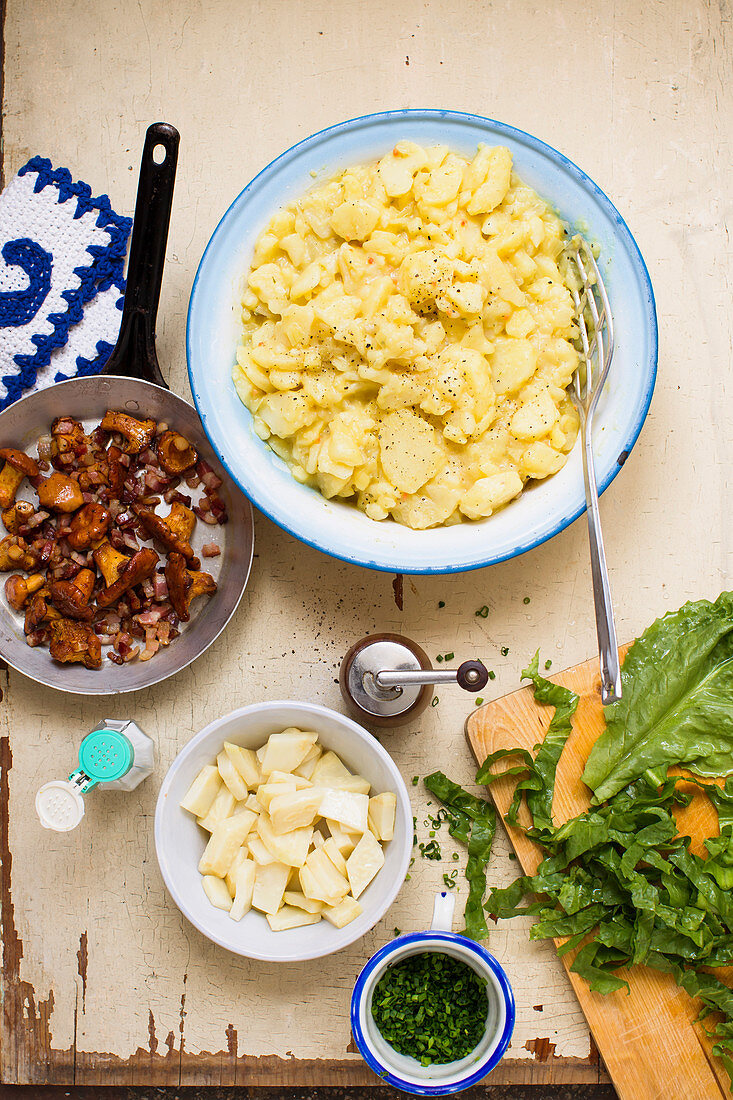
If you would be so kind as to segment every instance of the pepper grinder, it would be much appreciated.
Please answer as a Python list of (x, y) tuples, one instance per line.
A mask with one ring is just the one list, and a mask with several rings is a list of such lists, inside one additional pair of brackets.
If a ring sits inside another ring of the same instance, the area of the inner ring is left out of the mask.
[(417, 643), (399, 634), (380, 633), (363, 638), (348, 651), (341, 665), (339, 677), (341, 692), (347, 706), (356, 717), (371, 724), (384, 727), (404, 725), (423, 711), (432, 698), (432, 686), (439, 684), (456, 684), (470, 692), (478, 692), (488, 683), (488, 672), (482, 662), (477, 660), (464, 661), (457, 669), (433, 669), (427, 654)]

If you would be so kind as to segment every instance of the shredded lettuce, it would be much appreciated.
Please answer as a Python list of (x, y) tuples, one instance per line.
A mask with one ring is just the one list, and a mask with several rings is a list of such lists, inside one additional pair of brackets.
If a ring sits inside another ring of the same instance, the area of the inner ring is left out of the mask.
[(486, 889), (486, 872), (496, 828), (496, 814), (493, 805), (489, 802), (471, 795), (439, 771), (425, 777), (424, 783), (428, 790), (443, 803), (450, 816), (449, 834), (468, 846), (468, 858), (465, 875), (470, 886), (464, 914), (465, 927), (464, 934), (476, 940), (484, 939), (489, 935), (483, 909), (483, 900)]
[[(509, 771), (520, 776), (506, 820), (518, 826), (518, 808), (525, 795), (531, 823), (525, 833), (539, 845), (544, 857), (534, 876), (521, 876), (507, 888), (490, 890), (484, 908), (495, 921), (527, 912), (537, 917), (529, 935), (534, 939), (563, 938), (558, 954), (575, 952), (570, 969), (586, 980), (591, 990), (606, 995), (630, 989), (623, 971), (639, 963), (671, 974), (681, 988), (702, 1002), (701, 1018), (716, 1013), (711, 1036), (733, 1085), (733, 991), (709, 971), (733, 961), (733, 777), (721, 787), (701, 780), (666, 776), (669, 764), (692, 765), (696, 748), (684, 740), (728, 707), (717, 741), (711, 727), (703, 744), (709, 760), (698, 762), (697, 771), (709, 776), (733, 750), (733, 680), (728, 688), (728, 666), (733, 664), (733, 604), (722, 597), (715, 604), (689, 605), (675, 616), (665, 616), (659, 633), (652, 626), (644, 635), (660, 657), (662, 644), (669, 655), (675, 648), (675, 630), (686, 629), (692, 621), (705, 625), (706, 641), (695, 649), (690, 639), (678, 639), (691, 661), (694, 650), (697, 671), (685, 680), (675, 657), (663, 685), (669, 702), (665, 709), (642, 692), (646, 726), (633, 710), (634, 688), (623, 717), (628, 737), (619, 723), (596, 757), (609, 768), (597, 787), (593, 806), (557, 828), (550, 817), (557, 763), (568, 735), (577, 698), (560, 688), (551, 694), (533, 664), (529, 669), (538, 701), (553, 703), (557, 708), (547, 736), (533, 758), (524, 751), (495, 753), (479, 770), (478, 780), (492, 782), (491, 764), (502, 757), (518, 756), (523, 764)], [(690, 839), (679, 835), (673, 810), (691, 803), (691, 784), (707, 795), (718, 814), (720, 836), (707, 838), (705, 859), (690, 851)], [(649, 693), (655, 693), (637, 649), (635, 666)], [(672, 738), (672, 713), (685, 734)], [(722, 607), (731, 618), (725, 630), (718, 614)], [(620, 716), (621, 703), (606, 710)], [(625, 671), (626, 681), (634, 687), (636, 681)]]

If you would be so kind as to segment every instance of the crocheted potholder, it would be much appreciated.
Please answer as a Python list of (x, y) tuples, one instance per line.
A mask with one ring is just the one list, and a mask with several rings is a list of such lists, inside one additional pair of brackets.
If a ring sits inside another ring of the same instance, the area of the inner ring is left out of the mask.
[(53, 169), (49, 160), (35, 156), (22, 168), (0, 197), (0, 410), (32, 389), (41, 389), (63, 379), (100, 372), (111, 352), (119, 329), (124, 288), (123, 269), (132, 220), (114, 213), (105, 194), (94, 199), (87, 184), (73, 181), (67, 168)]

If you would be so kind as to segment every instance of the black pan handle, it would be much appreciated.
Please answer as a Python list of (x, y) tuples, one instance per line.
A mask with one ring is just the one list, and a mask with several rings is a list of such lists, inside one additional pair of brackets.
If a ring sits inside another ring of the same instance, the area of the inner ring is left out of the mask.
[(128, 266), (126, 290), (120, 331), (116, 345), (101, 374), (119, 375), (147, 381), (168, 389), (159, 368), (155, 346), (155, 325), (162, 281), (178, 154), (179, 133), (173, 126), (165, 123), (155, 123), (148, 128), (142, 156)]

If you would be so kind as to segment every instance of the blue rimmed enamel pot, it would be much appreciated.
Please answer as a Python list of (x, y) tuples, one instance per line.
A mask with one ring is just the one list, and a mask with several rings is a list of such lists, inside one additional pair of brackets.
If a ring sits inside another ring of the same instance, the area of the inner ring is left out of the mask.
[(560, 152), (510, 125), (471, 114), (433, 109), (389, 111), (346, 121), (313, 135), (279, 156), (245, 187), (222, 218), (208, 244), (195, 277), (188, 314), (187, 351), (191, 392), (204, 428), (221, 463), (250, 500), (275, 523), (309, 545), (345, 561), (392, 573), (435, 574), (458, 572), (494, 564), (531, 549), (564, 529), (585, 510), (581, 445), (576, 444), (565, 466), (556, 474), (529, 486), (507, 507), (484, 520), (416, 531), (393, 521), (374, 521), (345, 500), (324, 498), (315, 488), (296, 481), (286, 463), (256, 434), (252, 415), (236, 394), (231, 376), (241, 333), (241, 281), (252, 263), (256, 238), (280, 208), (349, 167), (376, 161), (399, 141), (445, 145), (471, 159), (480, 143), (508, 146), (518, 175), (551, 205), (574, 232), (579, 227), (600, 250), (599, 262), (613, 312), (616, 341), (613, 363), (596, 414), (593, 444), (599, 491), (604, 491), (624, 464), (642, 427), (653, 394), (657, 364), (657, 325), (653, 291), (644, 260), (623, 218), (596, 184)]
[[(431, 928), (425, 932), (400, 936), (380, 949), (364, 966), (355, 984), (351, 1002), (351, 1025), (354, 1039), (366, 1063), (384, 1082), (402, 1091), (423, 1096), (441, 1096), (461, 1091), (479, 1082), (497, 1065), (508, 1047), (514, 1027), (516, 1012), (513, 994), (507, 975), (494, 957), (476, 942), (451, 931), (454, 903), (453, 896), (443, 892), (436, 897)], [(415, 1059), (399, 1053), (382, 1036), (372, 1016), (372, 998), (377, 985), (388, 968), (410, 956), (429, 952), (447, 954), (471, 967), (486, 983), (488, 1006), (483, 1035), (471, 1053), (462, 1059), (447, 1063), (423, 1066)]]

